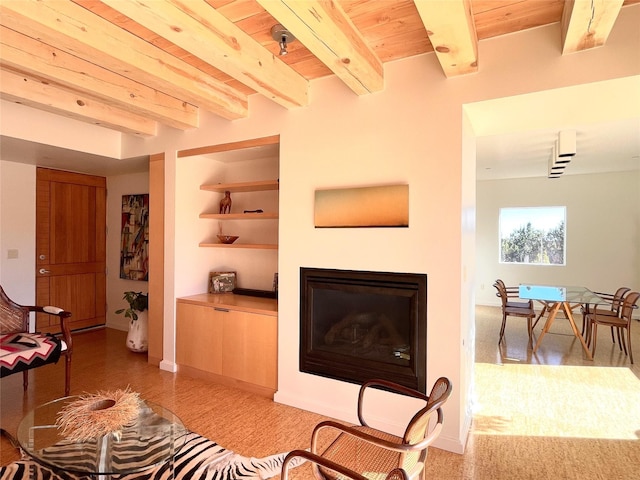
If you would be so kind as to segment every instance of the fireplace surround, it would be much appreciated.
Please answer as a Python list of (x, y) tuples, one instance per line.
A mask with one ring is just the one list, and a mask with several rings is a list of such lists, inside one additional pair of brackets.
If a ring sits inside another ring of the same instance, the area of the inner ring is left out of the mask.
[(426, 393), (427, 296), (427, 274), (420, 274), (343, 270), (300, 267), (300, 371), (326, 377), (359, 384), (373, 378), (386, 379)]

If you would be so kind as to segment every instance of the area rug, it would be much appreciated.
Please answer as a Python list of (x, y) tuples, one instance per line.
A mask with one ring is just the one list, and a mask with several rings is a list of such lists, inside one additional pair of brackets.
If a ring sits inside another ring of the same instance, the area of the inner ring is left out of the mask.
[[(175, 456), (172, 475), (167, 463), (135, 474), (117, 475), (108, 478), (120, 480), (231, 480), (267, 479), (279, 474), (284, 458), (288, 452), (276, 454), (262, 458), (245, 457), (237, 454), (200, 435), (190, 432), (185, 435), (185, 442)], [(41, 480), (91, 480), (91, 476), (75, 475), (49, 469), (26, 457), (19, 461), (0, 467), (0, 480), (28, 479)], [(302, 461), (294, 462), (291, 467), (299, 465)]]

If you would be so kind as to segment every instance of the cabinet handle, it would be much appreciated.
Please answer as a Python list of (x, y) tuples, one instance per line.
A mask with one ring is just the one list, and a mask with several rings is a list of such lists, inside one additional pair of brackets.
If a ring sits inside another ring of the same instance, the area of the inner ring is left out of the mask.
[(229, 312), (229, 310), (227, 309), (216, 307), (214, 307), (214, 310), (222, 312)]

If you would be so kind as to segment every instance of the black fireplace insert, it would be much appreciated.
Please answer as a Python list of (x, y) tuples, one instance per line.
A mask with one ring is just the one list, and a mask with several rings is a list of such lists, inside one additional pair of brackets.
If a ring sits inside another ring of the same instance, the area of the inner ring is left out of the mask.
[(386, 379), (426, 393), (427, 295), (427, 274), (396, 273), (309, 268), (301, 267), (300, 272), (300, 371), (359, 384), (374, 378)]

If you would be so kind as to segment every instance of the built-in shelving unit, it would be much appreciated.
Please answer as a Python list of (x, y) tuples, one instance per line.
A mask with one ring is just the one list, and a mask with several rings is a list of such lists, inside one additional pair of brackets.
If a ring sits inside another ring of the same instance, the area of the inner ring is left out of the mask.
[(252, 213), (220, 214), (210, 214), (206, 213), (200, 214), (200, 218), (216, 219), (221, 220), (241, 220), (278, 219), (278, 213), (270, 213), (266, 212), (264, 213)]
[(279, 190), (279, 180), (267, 180), (265, 181), (261, 181), (243, 182), (223, 184), (221, 183), (215, 184), (201, 185), (200, 189), (210, 191), (222, 193), (229, 190), (231, 193), (238, 192), (249, 192), (260, 191)]
[[(279, 180), (271, 180), (229, 183), (205, 184), (200, 186), (200, 190), (222, 193), (228, 191), (232, 193), (241, 193), (265, 191), (277, 191), (279, 188)], [(277, 220), (279, 216), (277, 212), (267, 212), (257, 213), (254, 212), (250, 213), (202, 213), (198, 216), (203, 219), (228, 220)], [(227, 248), (264, 249), (269, 249), (271, 250), (279, 248), (277, 244), (253, 244), (241, 243), (225, 244), (217, 242), (200, 242), (199, 247)]]

